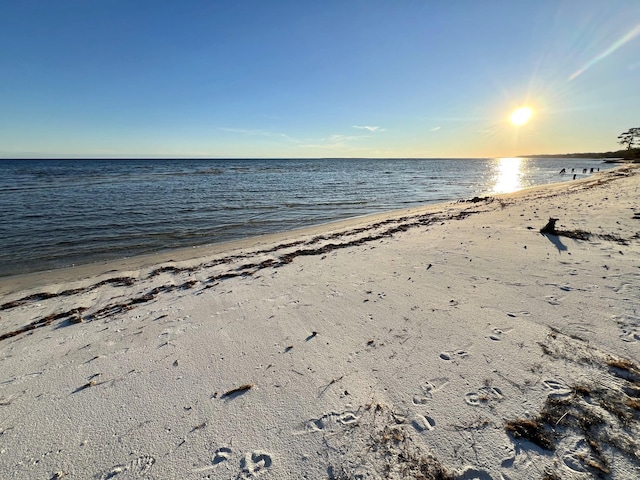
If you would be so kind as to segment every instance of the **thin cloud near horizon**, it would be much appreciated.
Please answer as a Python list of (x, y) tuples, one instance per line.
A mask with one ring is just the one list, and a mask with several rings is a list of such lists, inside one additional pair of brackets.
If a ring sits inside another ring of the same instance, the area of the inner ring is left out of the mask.
[(361, 126), (357, 125), (353, 125), (353, 128), (365, 130), (367, 130), (371, 132), (375, 132), (384, 131), (386, 130), (378, 126), (366, 126), (368, 125)]

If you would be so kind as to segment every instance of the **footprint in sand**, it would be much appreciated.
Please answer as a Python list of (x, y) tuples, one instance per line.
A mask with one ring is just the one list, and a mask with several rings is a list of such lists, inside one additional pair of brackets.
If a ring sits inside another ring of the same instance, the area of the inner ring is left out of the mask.
[(560, 381), (552, 379), (548, 379), (541, 382), (545, 389), (549, 391), (548, 397), (556, 399), (565, 399), (572, 395), (572, 391), (567, 385)]
[(232, 452), (231, 448), (225, 447), (221, 447), (216, 450), (216, 451), (212, 460), (213, 465), (215, 465), (219, 464), (228, 460)]
[(477, 468), (469, 466), (455, 476), (456, 479), (461, 480), (494, 480), (490, 473), (482, 469)]
[(440, 358), (447, 361), (458, 359), (463, 359), (469, 356), (469, 353), (465, 350), (458, 350), (454, 351), (445, 351), (440, 353)]
[[(495, 327), (497, 328), (493, 328), (492, 332), (489, 336), (490, 339), (494, 341), (500, 341), (504, 339), (505, 335), (507, 335), (514, 328), (501, 328)], [(516, 318), (518, 316), (515, 314), (511, 313), (507, 313), (506, 315), (512, 318)]]
[(348, 410), (343, 412), (329, 412), (318, 418), (308, 420), (305, 424), (305, 431), (300, 433), (327, 431), (331, 432), (337, 429), (337, 428), (352, 425), (357, 423), (359, 419), (358, 412)]
[(559, 298), (555, 296), (551, 295), (545, 296), (545, 298), (549, 304), (554, 305), (561, 305), (563, 298)]
[(123, 480), (127, 478), (134, 479), (146, 474), (152, 467), (156, 461), (155, 457), (144, 455), (133, 460), (126, 464), (114, 466), (106, 472), (99, 478), (102, 480), (107, 480), (116, 478), (119, 480)]
[(639, 332), (634, 329), (625, 328), (621, 328), (621, 332), (622, 332), (620, 336), (623, 341), (628, 342), (636, 342), (640, 341), (640, 332)]
[(475, 406), (479, 406), (487, 403), (491, 401), (497, 401), (502, 400), (504, 396), (501, 390), (497, 387), (483, 386), (479, 390), (474, 392), (470, 392), (465, 395), (465, 401), (468, 405)]
[(324, 418), (320, 417), (322, 418), (316, 419), (311, 419), (307, 422), (306, 426), (308, 431), (315, 432), (323, 430), (326, 426)]
[(579, 473), (587, 473), (590, 471), (585, 464), (590, 460), (592, 460), (590, 449), (585, 441), (586, 440), (579, 440), (573, 448), (569, 449), (565, 455), (563, 455), (562, 461), (569, 470)]
[(500, 341), (502, 340), (504, 335), (504, 331), (498, 328), (494, 328), (493, 331), (493, 332), (489, 337), (491, 340), (496, 341)]
[(437, 378), (425, 382), (420, 386), (421, 392), (413, 396), (412, 401), (413, 405), (420, 406), (427, 404), (432, 397), (435, 392), (439, 390), (443, 387), (449, 382), (449, 378), (443, 377)]
[(272, 464), (272, 457), (270, 453), (263, 451), (257, 450), (250, 453), (245, 454), (244, 458), (241, 460), (240, 464), (241, 470), (237, 478), (240, 479), (247, 479), (254, 478), (268, 471)]
[(415, 429), (415, 430), (419, 432), (430, 431), (434, 429), (436, 424), (435, 420), (431, 417), (426, 415), (416, 414), (410, 423)]
[(623, 341), (628, 342), (635, 342), (640, 341), (640, 317), (635, 316), (626, 314), (626, 315), (617, 316), (613, 317), (619, 327), (621, 332), (620, 336)]
[(421, 387), (421, 393), (413, 396), (412, 403), (415, 405), (426, 405), (433, 396), (433, 393), (436, 389), (434, 385), (430, 382), (425, 382)]
[(480, 396), (479, 396), (478, 392), (470, 392), (465, 395), (465, 401), (468, 405), (475, 406), (479, 406), (481, 402), (480, 401)]
[(336, 420), (341, 424), (344, 425), (349, 425), (354, 424), (357, 422), (358, 418), (353, 412), (347, 412), (343, 414)]
[(501, 463), (502, 468), (511, 468), (515, 462), (516, 456), (516, 450), (512, 444), (503, 444), (501, 448), (501, 453), (502, 451), (501, 458), (502, 456)]

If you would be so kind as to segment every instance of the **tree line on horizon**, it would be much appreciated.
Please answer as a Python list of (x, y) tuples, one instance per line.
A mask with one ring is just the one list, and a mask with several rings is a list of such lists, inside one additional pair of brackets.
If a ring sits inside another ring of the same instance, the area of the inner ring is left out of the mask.
[(634, 127), (619, 135), (617, 143), (626, 147), (625, 149), (606, 152), (589, 152), (561, 154), (524, 155), (524, 157), (559, 158), (593, 158), (614, 159), (633, 160), (640, 161), (640, 127)]

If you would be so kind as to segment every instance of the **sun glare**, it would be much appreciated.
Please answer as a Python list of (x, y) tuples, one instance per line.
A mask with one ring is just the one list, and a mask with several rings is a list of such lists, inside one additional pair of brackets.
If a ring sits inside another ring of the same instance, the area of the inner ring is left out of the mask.
[(494, 166), (495, 183), (493, 193), (510, 193), (523, 188), (522, 181), (524, 162), (522, 158), (502, 158), (497, 160)]
[(517, 126), (523, 125), (527, 123), (531, 117), (533, 112), (532, 112), (531, 108), (525, 106), (517, 109), (511, 114), (510, 119), (513, 124)]

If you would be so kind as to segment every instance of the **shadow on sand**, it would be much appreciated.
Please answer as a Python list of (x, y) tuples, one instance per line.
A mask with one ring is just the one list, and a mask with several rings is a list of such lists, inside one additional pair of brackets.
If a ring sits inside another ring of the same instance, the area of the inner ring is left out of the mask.
[(547, 233), (540, 233), (549, 240), (557, 248), (559, 252), (565, 251), (568, 249), (566, 245), (562, 243), (559, 236)]

